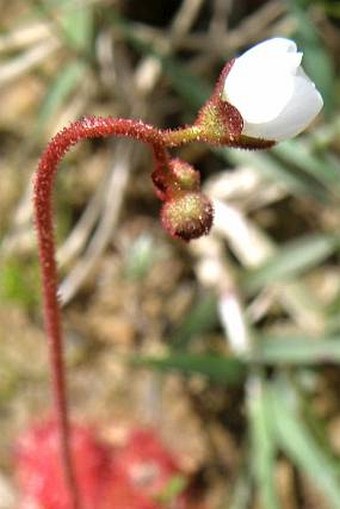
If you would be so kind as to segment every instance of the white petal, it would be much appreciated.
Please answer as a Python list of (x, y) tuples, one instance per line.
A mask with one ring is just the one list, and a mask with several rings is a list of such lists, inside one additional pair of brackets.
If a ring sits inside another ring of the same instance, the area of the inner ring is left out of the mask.
[(291, 98), (295, 86), (292, 78), (302, 59), (302, 53), (296, 53), (296, 46), (294, 42), (286, 39), (275, 38), (256, 45), (236, 60), (225, 82), (223, 97), (237, 108), (245, 120), (251, 123), (260, 123), (272, 120), (282, 111)]
[(258, 138), (271, 139), (278, 141), (293, 137), (297, 135), (307, 127), (317, 115), (323, 106), (323, 101), (321, 95), (315, 87), (314, 83), (308, 79), (302, 70), (295, 78), (294, 92), (290, 102), (280, 114), (276, 118), (269, 122), (261, 124), (250, 123), (246, 122), (243, 132), (244, 134)]
[(285, 54), (291, 54), (293, 55), (297, 53), (297, 47), (294, 41), (284, 38), (273, 38), (264, 41), (256, 45), (248, 50), (237, 59), (245, 61), (249, 59), (253, 60), (257, 60), (269, 58), (273, 57), (277, 58), (281, 58)]
[(298, 52), (296, 45), (293, 41), (282, 38), (274, 38), (258, 44), (236, 59), (225, 81), (222, 98), (228, 101), (238, 109), (243, 118), (245, 125), (243, 133), (253, 137), (278, 140), (294, 136), (303, 130), (310, 123), (324, 105), (321, 96), (314, 85), (301, 68), (302, 53)]
[(294, 90), (294, 81), (291, 75), (283, 72), (277, 67), (276, 62), (272, 62), (269, 73), (267, 66), (257, 65), (256, 66), (249, 65), (246, 72), (242, 69), (236, 69), (229, 79), (226, 80), (226, 88), (227, 92), (223, 97), (236, 107), (247, 122), (256, 123), (267, 122), (277, 117), (279, 113), (283, 110), (290, 100)]

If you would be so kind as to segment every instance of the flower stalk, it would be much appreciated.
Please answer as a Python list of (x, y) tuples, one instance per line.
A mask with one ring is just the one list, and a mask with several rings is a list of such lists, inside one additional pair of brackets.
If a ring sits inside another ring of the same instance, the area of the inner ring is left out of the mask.
[[(161, 130), (138, 120), (104, 117), (86, 117), (71, 124), (58, 133), (49, 143), (43, 153), (36, 173), (34, 187), (34, 211), (38, 242), (43, 292), (43, 309), (46, 333), (48, 340), (54, 410), (59, 430), (61, 459), (69, 496), (70, 509), (81, 509), (81, 495), (78, 490), (72, 455), (61, 322), (58, 300), (58, 283), (53, 222), (52, 193), (59, 162), (71, 147), (85, 139), (113, 136), (131, 138), (149, 145), (154, 155), (155, 165), (152, 178), (156, 193), (163, 204), (161, 211), (161, 222), (171, 236), (187, 241), (197, 238), (209, 232), (213, 221), (213, 209), (209, 198), (201, 193), (199, 172), (186, 162), (171, 158), (168, 150), (194, 141), (239, 148), (262, 149), (272, 147), (277, 140), (294, 135), (306, 127), (321, 109), (322, 99), (312, 83), (299, 67), (301, 59), (296, 52), (295, 44), (285, 39), (273, 39), (262, 44), (262, 51), (255, 48), (239, 58), (228, 63), (223, 69), (212, 96), (201, 109), (193, 125), (173, 130)], [(262, 105), (267, 114), (261, 117), (261, 104), (252, 105), (261, 95), (261, 88), (268, 85), (257, 76), (257, 86), (253, 90), (244, 83), (244, 67), (255, 69), (259, 64), (265, 79), (269, 81), (267, 60), (271, 62), (276, 54), (283, 57), (284, 67), (280, 77), (285, 76), (291, 93), (281, 94), (276, 104), (273, 100), (270, 106)], [(299, 96), (301, 87), (305, 93), (308, 88), (307, 103), (300, 107), (301, 118), (293, 111), (294, 102)], [(238, 92), (239, 88), (244, 91), (246, 97)], [(280, 111), (284, 117), (280, 125)], [(245, 65), (242, 59), (247, 56)]]
[(55, 251), (54, 230), (52, 208), (52, 191), (58, 164), (67, 151), (75, 144), (84, 139), (114, 135), (140, 139), (154, 145), (159, 158), (165, 154), (157, 146), (156, 141), (159, 137), (158, 130), (141, 122), (124, 119), (87, 117), (72, 124), (57, 134), (50, 142), (41, 157), (36, 175), (34, 187), (34, 208), (41, 270), (43, 294), (43, 312), (48, 343), (52, 383), (53, 405), (60, 436), (60, 446), (65, 482), (68, 488), (71, 509), (80, 509), (81, 505), (72, 459), (70, 430), (63, 349), (63, 336), (61, 326), (60, 310), (58, 300), (58, 283)]

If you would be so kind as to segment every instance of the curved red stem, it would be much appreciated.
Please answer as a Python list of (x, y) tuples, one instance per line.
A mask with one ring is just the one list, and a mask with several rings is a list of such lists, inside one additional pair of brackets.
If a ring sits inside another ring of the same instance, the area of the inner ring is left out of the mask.
[(58, 284), (52, 211), (52, 193), (54, 180), (60, 160), (71, 147), (81, 140), (89, 138), (113, 136), (133, 138), (149, 144), (153, 147), (156, 159), (166, 164), (167, 156), (162, 139), (162, 131), (136, 120), (94, 117), (87, 117), (73, 123), (55, 136), (50, 142), (42, 155), (36, 174), (34, 186), (34, 210), (42, 277), (43, 295), (43, 306), (45, 325), (48, 341), (50, 359), (55, 416), (57, 421), (60, 434), (61, 454), (64, 473), (70, 496), (70, 508), (78, 509), (82, 506), (72, 459), (70, 428), (68, 410), (62, 335), (60, 313), (57, 295)]

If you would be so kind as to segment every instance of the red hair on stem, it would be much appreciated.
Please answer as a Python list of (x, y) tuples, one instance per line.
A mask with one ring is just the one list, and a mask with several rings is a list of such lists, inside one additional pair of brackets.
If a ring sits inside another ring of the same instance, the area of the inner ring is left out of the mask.
[(35, 223), (37, 232), (43, 291), (43, 310), (48, 343), (50, 360), (55, 414), (59, 427), (62, 461), (64, 468), (65, 481), (70, 495), (70, 506), (74, 509), (79, 509), (81, 504), (74, 472), (70, 443), (70, 428), (69, 423), (66, 386), (60, 311), (57, 294), (58, 288), (58, 282), (55, 251), (54, 229), (52, 212), (52, 191), (58, 164), (67, 151), (74, 145), (84, 139), (109, 136), (128, 137), (148, 143), (153, 147), (157, 158), (165, 165), (167, 157), (161, 141), (161, 134), (159, 130), (141, 122), (127, 119), (85, 117), (75, 122), (57, 134), (50, 142), (42, 155), (37, 171), (34, 184), (34, 205)]

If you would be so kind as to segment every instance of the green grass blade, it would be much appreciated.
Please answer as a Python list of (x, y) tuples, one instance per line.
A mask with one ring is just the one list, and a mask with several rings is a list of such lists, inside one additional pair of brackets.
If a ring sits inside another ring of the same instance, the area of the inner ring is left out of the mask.
[(261, 362), (273, 364), (308, 365), (322, 363), (340, 363), (340, 337), (318, 337), (320, 338), (301, 336), (274, 336), (266, 335), (258, 338), (256, 350), (256, 358)]
[(206, 332), (213, 329), (219, 322), (217, 311), (216, 297), (208, 294), (199, 299), (190, 311), (185, 319), (170, 340), (172, 348), (179, 350), (185, 349), (194, 338), (201, 335)]
[(195, 112), (209, 97), (212, 91), (212, 87), (201, 79), (189, 72), (184, 66), (180, 64), (174, 59), (169, 57), (163, 58), (161, 56), (161, 61), (165, 72), (170, 80), (173, 87), (186, 102), (189, 107)]
[(61, 15), (60, 22), (69, 45), (78, 50), (85, 52), (89, 52), (92, 44), (93, 34), (93, 8), (90, 4), (84, 5), (78, 3), (73, 0), (58, 0), (57, 5)]
[(286, 380), (280, 380), (275, 385), (273, 384), (271, 392), (272, 402), (272, 421), (278, 442), (282, 450), (301, 471), (306, 474), (320, 491), (329, 501), (329, 507), (336, 509), (340, 509), (340, 480), (337, 474), (335, 463), (330, 459), (328, 455), (317, 442), (300, 415), (295, 393), (294, 393)]
[(252, 496), (252, 485), (250, 473), (247, 468), (243, 467), (236, 480), (234, 487), (231, 501), (229, 505), (225, 505), (221, 504), (221, 509), (247, 509), (250, 507)]
[(286, 164), (290, 164), (299, 168), (306, 174), (317, 180), (320, 184), (332, 191), (334, 191), (334, 186), (337, 186), (339, 191), (339, 180), (340, 162), (335, 162), (332, 164), (323, 157), (314, 153), (311, 143), (303, 139), (299, 139), (299, 141), (293, 140), (288, 140), (284, 143), (276, 145), (272, 150), (272, 153), (280, 157)]
[(243, 379), (245, 374), (245, 365), (237, 359), (230, 357), (220, 357), (209, 355), (201, 355), (179, 354), (177, 355), (170, 355), (162, 358), (152, 357), (134, 357), (130, 359), (134, 365), (147, 367), (162, 371), (176, 371), (182, 374), (187, 375), (199, 374), (205, 376), (214, 382), (228, 385), (240, 383)]
[(66, 45), (82, 54), (83, 56), (90, 57), (91, 49), (93, 40), (94, 10), (92, 3), (81, 3), (76, 0), (36, 0), (36, 8), (39, 16), (47, 17), (55, 23), (55, 27), (62, 37)]
[(279, 252), (273, 256), (260, 267), (246, 273), (244, 277), (244, 287), (250, 291), (257, 290), (264, 286), (281, 281), (287, 281), (314, 267), (326, 259), (338, 249), (339, 245), (339, 238), (333, 235), (321, 234), (315, 234), (290, 242), (281, 248)]
[(278, 495), (275, 485), (274, 478), (277, 449), (271, 421), (271, 401), (269, 392), (265, 384), (259, 375), (254, 375), (248, 381), (248, 409), (252, 448), (252, 462), (253, 472), (259, 492), (263, 509), (277, 509), (280, 507)]
[(310, 196), (321, 202), (325, 202), (329, 201), (329, 192), (312, 176), (302, 172), (299, 169), (293, 168), (288, 164), (280, 162), (271, 151), (267, 152), (254, 152), (223, 149), (218, 149), (218, 151), (224, 159), (237, 165), (248, 165), (254, 167), (266, 177), (275, 182), (281, 183), (294, 195), (299, 196), (303, 195)]
[(69, 94), (76, 89), (84, 75), (86, 68), (87, 67), (80, 62), (72, 62), (72, 63), (63, 68), (49, 89), (41, 106), (37, 123), (37, 130), (41, 131), (49, 120), (51, 118), (55, 115), (58, 110), (64, 103)]

